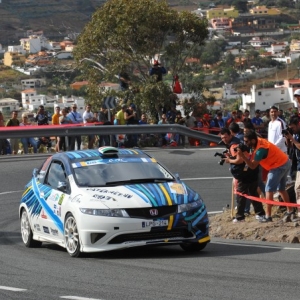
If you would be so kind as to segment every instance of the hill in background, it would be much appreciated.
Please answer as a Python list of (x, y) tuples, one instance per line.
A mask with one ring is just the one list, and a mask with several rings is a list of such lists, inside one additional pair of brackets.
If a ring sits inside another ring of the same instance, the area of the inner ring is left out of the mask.
[[(107, 0), (20, 0), (2, 0), (0, 4), (0, 42), (3, 46), (19, 44), (19, 40), (27, 36), (27, 30), (39, 31), (42, 30), (47, 38), (54, 40), (60, 40), (66, 36), (80, 33), (85, 25), (90, 19), (95, 10), (104, 4)], [(196, 9), (196, 5), (192, 1), (188, 1), (182, 6), (182, 1), (176, 0), (168, 0), (169, 5), (173, 8), (179, 10), (191, 10)]]
[(26, 34), (27, 30), (39, 31), (42, 30), (47, 37), (51, 39), (61, 39), (69, 34), (80, 33), (85, 24), (89, 21), (91, 16), (95, 10), (103, 4), (105, 0), (27, 0), (2, 0), (0, 4), (0, 43), (4, 46), (15, 44), (18, 44), (19, 39), (27, 36)]

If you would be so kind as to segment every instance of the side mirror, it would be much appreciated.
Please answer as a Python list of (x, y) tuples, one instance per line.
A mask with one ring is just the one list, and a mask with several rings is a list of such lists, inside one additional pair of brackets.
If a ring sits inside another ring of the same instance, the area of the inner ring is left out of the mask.
[(173, 174), (175, 175), (176, 180), (180, 181), (180, 177), (178, 173)]
[(38, 169), (36, 168), (34, 168), (32, 173), (33, 177), (37, 177), (38, 175)]
[(67, 190), (67, 183), (62, 181), (59, 181), (58, 184), (57, 189), (62, 192), (66, 192)]

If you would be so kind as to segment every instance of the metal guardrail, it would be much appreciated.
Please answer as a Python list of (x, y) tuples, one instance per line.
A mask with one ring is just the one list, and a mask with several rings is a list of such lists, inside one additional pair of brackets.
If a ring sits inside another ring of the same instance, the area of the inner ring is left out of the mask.
[(167, 124), (165, 125), (101, 125), (97, 126), (93, 125), (89, 126), (90, 125), (81, 126), (67, 125), (31, 126), (9, 127), (0, 127), (0, 138), (4, 139), (28, 137), (59, 136), (94, 135), (104, 135), (127, 134), (138, 134), (169, 133), (176, 133), (196, 139), (200, 139), (217, 143), (221, 141), (220, 136), (204, 133), (200, 131), (191, 129), (181, 125), (175, 124)]

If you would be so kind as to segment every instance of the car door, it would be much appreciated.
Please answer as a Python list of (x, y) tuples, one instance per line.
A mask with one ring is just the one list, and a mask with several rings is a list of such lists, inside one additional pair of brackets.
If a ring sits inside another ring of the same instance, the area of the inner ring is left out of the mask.
[(50, 165), (47, 172), (44, 180), (40, 187), (40, 197), (44, 199), (44, 204), (40, 216), (39, 220), (41, 225), (41, 233), (46, 236), (56, 239), (60, 239), (63, 238), (63, 221), (61, 217), (61, 207), (63, 204), (64, 200), (70, 193), (70, 187), (67, 175), (66, 174), (64, 165), (61, 161), (57, 160), (53, 160)]

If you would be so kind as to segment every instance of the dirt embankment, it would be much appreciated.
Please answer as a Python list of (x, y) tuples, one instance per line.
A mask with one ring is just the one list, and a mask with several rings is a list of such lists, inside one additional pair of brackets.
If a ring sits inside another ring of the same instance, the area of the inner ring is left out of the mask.
[(253, 214), (248, 217), (246, 217), (245, 222), (236, 223), (232, 223), (231, 213), (228, 209), (224, 212), (210, 217), (210, 233), (211, 237), (215, 237), (227, 239), (231, 239), (255, 241), (281, 242), (292, 243), (300, 243), (300, 220), (287, 222), (284, 219), (284, 214), (281, 212), (276, 212), (273, 216), (273, 222), (261, 223), (255, 219), (255, 215)]

